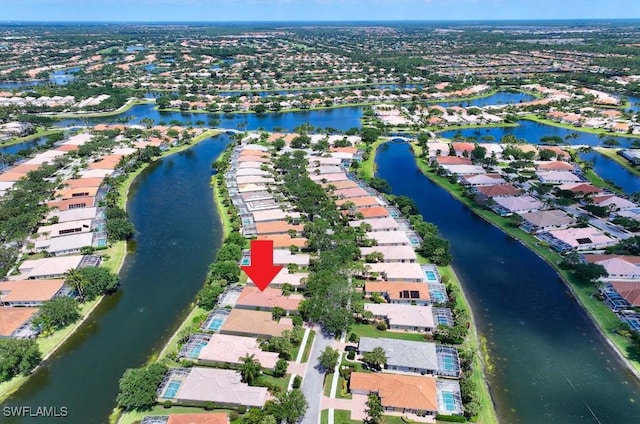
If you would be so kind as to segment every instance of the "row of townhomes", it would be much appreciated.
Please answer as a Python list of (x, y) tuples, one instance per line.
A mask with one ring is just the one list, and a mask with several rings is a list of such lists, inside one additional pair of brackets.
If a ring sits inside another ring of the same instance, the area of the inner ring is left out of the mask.
[(584, 261), (603, 265), (609, 276), (602, 279), (601, 290), (606, 301), (620, 317), (625, 322), (634, 330), (640, 331), (640, 315), (631, 309), (640, 305), (640, 262), (632, 256), (604, 255), (604, 250), (638, 234), (619, 225), (620, 217), (636, 221), (640, 220), (640, 206), (621, 193), (615, 193), (591, 184), (580, 165), (572, 161), (570, 153), (558, 147), (521, 144), (516, 145), (489, 143), (479, 145), (466, 142), (440, 143), (428, 143), (428, 154), (433, 167), (441, 174), (464, 186), (468, 195), (503, 217), (514, 216), (520, 228), (536, 237), (542, 245), (548, 245), (562, 254), (579, 253)]
[[(380, 328), (392, 335), (388, 338), (362, 336), (344, 343), (335, 342), (333, 347), (339, 349), (343, 364), (361, 364), (345, 375), (344, 409), (350, 409), (352, 419), (361, 420), (366, 417), (365, 404), (369, 393), (378, 393), (386, 414), (410, 417), (420, 422), (434, 422), (436, 414), (459, 415), (463, 413), (459, 382), (460, 364), (456, 347), (434, 343), (432, 336), (439, 325), (451, 326), (455, 323), (451, 311), (445, 307), (448, 297), (437, 266), (418, 263), (415, 251), (422, 241), (397, 208), (389, 205), (385, 197), (348, 172), (350, 161), (359, 159), (359, 137), (311, 135), (312, 143), (324, 139), (330, 144), (326, 152), (290, 148), (296, 134), (272, 134), (266, 139), (250, 133), (234, 149), (224, 178), (231, 199), (240, 217), (242, 234), (253, 239), (274, 241), (274, 264), (283, 266), (268, 288), (261, 292), (249, 278), (246, 283), (227, 287), (197, 333), (192, 335), (179, 352), (179, 360), (188, 361), (190, 366), (170, 369), (157, 391), (158, 401), (186, 405), (204, 405), (211, 403), (223, 408), (261, 408), (273, 395), (271, 388), (245, 384), (240, 371), (245, 358), (254, 357), (264, 369), (271, 372), (284, 357), (288, 362), (286, 378), (290, 389), (295, 376), (304, 376), (307, 363), (301, 360), (309, 332), (297, 314), (314, 252), (306, 252), (307, 240), (304, 236), (304, 218), (278, 188), (282, 181), (273, 166), (274, 159), (285, 152), (302, 151), (306, 155), (308, 176), (328, 191), (351, 226), (365, 228), (371, 247), (361, 247), (362, 257), (375, 257), (356, 278), (356, 285), (365, 297), (365, 309), (371, 318), (367, 327), (375, 331)], [(274, 341), (304, 333), (301, 345), (291, 356), (273, 351)], [(385, 350), (386, 362), (379, 372), (364, 365), (363, 356), (377, 348)], [(148, 416), (143, 423), (178, 422), (175, 416), (162, 417)], [(250, 265), (250, 251), (245, 251), (239, 265)], [(271, 144), (284, 140), (284, 147), (277, 151)], [(201, 414), (202, 421), (212, 414)], [(325, 396), (322, 409), (327, 409)]]
[[(112, 131), (122, 132), (128, 127), (99, 125), (90, 132), (82, 132), (58, 142), (51, 148), (4, 169), (0, 176), (0, 201), (12, 191), (18, 182), (29, 177), (30, 173), (57, 161), (62, 164), (53, 175), (46, 176), (45, 180), (54, 184), (55, 188), (48, 199), (44, 200), (47, 212), (38, 226), (23, 242), (10, 244), (20, 247), (20, 259), (0, 284), (0, 338), (25, 338), (36, 337), (43, 329), (31, 324), (43, 303), (59, 296), (79, 296), (77, 289), (66, 282), (71, 271), (87, 267), (99, 267), (102, 261), (101, 251), (108, 246), (104, 200), (111, 188), (111, 182), (122, 173), (122, 167), (132, 160), (134, 154), (151, 145), (163, 149), (171, 144), (167, 127), (156, 127), (153, 132), (160, 137), (140, 138), (133, 140), (121, 135), (115, 136)], [(111, 140), (108, 147), (96, 148), (98, 137)], [(111, 131), (108, 137), (103, 135), (102, 131)], [(137, 128), (139, 134), (143, 128)]]

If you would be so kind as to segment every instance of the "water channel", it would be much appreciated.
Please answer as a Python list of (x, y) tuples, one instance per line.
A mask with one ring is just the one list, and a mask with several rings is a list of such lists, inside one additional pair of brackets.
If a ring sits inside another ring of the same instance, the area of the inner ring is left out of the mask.
[(489, 378), (500, 421), (504, 423), (538, 424), (635, 423), (640, 415), (640, 384), (621, 363), (600, 335), (584, 311), (571, 296), (553, 269), (524, 246), (484, 221), (422, 174), (416, 165), (409, 145), (388, 143), (379, 147), (377, 159), (377, 176), (388, 180), (395, 195), (405, 195), (414, 199), (426, 221), (435, 223), (444, 237), (450, 240), (456, 270), (463, 284), (465, 292), (472, 306), (480, 333), (487, 338), (491, 356), (495, 364), (495, 373)]
[[(153, 164), (138, 177), (132, 187), (128, 210), (136, 228), (136, 241), (129, 245), (129, 253), (120, 274), (121, 290), (115, 295), (106, 298), (79, 331), (2, 406), (66, 406), (70, 415), (60, 422), (70, 423), (105, 423), (113, 407), (118, 390), (118, 381), (126, 368), (139, 366), (145, 363), (151, 353), (158, 351), (184, 318), (189, 304), (203, 283), (209, 263), (213, 260), (221, 239), (221, 228), (209, 185), (212, 163), (230, 141), (225, 134), (201, 142), (188, 150), (163, 159)], [(2, 423), (45, 423), (47, 418), (2, 419)]]

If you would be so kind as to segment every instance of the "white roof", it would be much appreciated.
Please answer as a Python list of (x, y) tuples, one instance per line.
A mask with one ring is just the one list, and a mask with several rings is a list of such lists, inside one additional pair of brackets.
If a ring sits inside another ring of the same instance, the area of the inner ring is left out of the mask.
[(94, 219), (97, 214), (97, 207), (89, 207), (87, 208), (83, 208), (71, 209), (64, 211), (58, 211), (58, 210), (50, 212), (47, 218), (57, 216), (59, 223), (65, 222), (82, 220), (87, 219)]
[(381, 245), (377, 246), (369, 247), (364, 247), (360, 248), (363, 257), (374, 252), (378, 252), (382, 253), (384, 258), (384, 262), (395, 261), (408, 260), (416, 260), (417, 258), (416, 254), (414, 250), (411, 246), (386, 246)]
[(372, 263), (364, 265), (368, 268), (370, 272), (375, 272), (385, 275), (387, 280), (392, 281), (396, 280), (399, 281), (424, 281), (424, 274), (421, 266), (417, 263)]
[(370, 225), (373, 232), (393, 230), (396, 230), (400, 228), (399, 224), (393, 218), (389, 217), (383, 217), (381, 218), (375, 218), (352, 221), (349, 222), (349, 225), (353, 227), (358, 227), (361, 223), (365, 223)]
[(40, 240), (35, 241), (35, 246), (37, 250), (43, 250), (53, 254), (66, 251), (80, 249), (83, 247), (91, 246), (93, 241), (93, 232), (85, 232), (87, 233), (82, 233), (65, 236), (56, 237), (48, 239)]
[[(38, 228), (38, 234), (42, 236), (46, 233), (48, 233), (47, 239), (48, 238), (60, 236), (60, 231), (68, 230), (73, 229), (80, 229), (82, 230), (77, 232), (87, 232), (91, 231), (92, 219), (85, 219), (83, 220), (77, 220), (62, 222), (57, 223), (57, 224), (42, 226)], [(78, 209), (84, 209), (83, 207)], [(78, 210), (76, 209), (70, 209), (73, 210)]]
[(241, 382), (241, 376), (239, 372), (232, 370), (228, 370), (209, 368), (193, 367), (179, 389), (175, 399), (187, 401), (209, 401), (214, 403), (243, 405), (257, 407), (262, 407), (266, 401), (267, 393), (267, 388), (263, 387), (253, 387)]
[(431, 306), (421, 306), (402, 304), (365, 304), (365, 309), (372, 312), (376, 316), (382, 316), (386, 317), (390, 325), (411, 326), (429, 328), (435, 328), (436, 326)]
[(76, 269), (79, 265), (83, 257), (82, 255), (77, 255), (73, 256), (69, 256), (48, 258), (33, 260), (26, 260), (20, 265), (19, 270), (21, 274), (11, 279), (21, 279), (40, 278), (50, 276), (62, 275), (72, 269)]
[(261, 222), (270, 221), (283, 220), (288, 217), (295, 218), (300, 218), (300, 212), (286, 212), (279, 209), (268, 209), (270, 210), (253, 211), (253, 217), (255, 222)]
[(411, 243), (404, 231), (376, 231), (374, 232), (367, 232), (366, 235), (367, 238), (376, 240), (378, 246), (391, 245), (389, 244), (403, 245), (407, 245)]

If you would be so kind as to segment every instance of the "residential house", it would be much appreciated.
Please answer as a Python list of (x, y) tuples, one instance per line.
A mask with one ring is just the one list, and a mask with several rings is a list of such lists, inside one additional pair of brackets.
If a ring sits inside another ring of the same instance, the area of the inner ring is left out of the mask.
[(284, 309), (287, 314), (296, 311), (304, 296), (297, 294), (292, 294), (284, 296), (281, 289), (268, 287), (263, 291), (254, 286), (246, 286), (241, 292), (236, 304), (236, 308), (270, 311), (277, 307)]
[(433, 309), (431, 306), (416, 306), (404, 304), (365, 304), (365, 310), (370, 311), (376, 319), (387, 321), (389, 331), (406, 331), (426, 333), (431, 333), (436, 329), (437, 325), (434, 318)]
[(366, 282), (364, 288), (365, 295), (369, 296), (375, 293), (380, 295), (389, 303), (404, 304), (429, 305), (431, 302), (429, 291), (429, 287), (426, 283), (410, 282), (384, 281), (382, 282)]
[(370, 278), (375, 277), (379, 277), (384, 280), (391, 281), (420, 282), (424, 281), (425, 276), (423, 271), (419, 264), (415, 263), (369, 263), (365, 265), (366, 270), (364, 275)]
[(535, 233), (539, 231), (546, 231), (552, 229), (565, 228), (575, 223), (575, 219), (564, 212), (565, 211), (553, 209), (554, 210), (545, 210), (519, 214), (523, 219), (521, 226), (524, 230), (530, 233)]
[(36, 307), (56, 296), (63, 294), (65, 290), (63, 279), (55, 279), (51, 280), (13, 280), (0, 282), (0, 305), (8, 307)]
[(292, 320), (289, 318), (282, 318), (278, 321), (273, 321), (271, 312), (260, 311), (241, 309), (232, 309), (221, 328), (220, 333), (225, 334), (254, 337), (267, 339), (273, 337), (279, 337), (284, 330), (293, 330)]
[(590, 254), (585, 254), (584, 259), (590, 263), (595, 263), (603, 266), (609, 275), (602, 280), (612, 281), (640, 280), (640, 257), (628, 255)]
[(38, 333), (31, 328), (31, 320), (37, 312), (39, 308), (31, 307), (0, 307), (0, 338), (29, 338), (34, 336)]

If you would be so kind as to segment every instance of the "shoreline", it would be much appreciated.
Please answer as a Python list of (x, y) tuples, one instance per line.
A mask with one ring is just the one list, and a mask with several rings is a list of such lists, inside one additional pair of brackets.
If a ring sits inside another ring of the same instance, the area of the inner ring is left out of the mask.
[[(35, 372), (63, 346), (66, 341), (78, 331), (96, 309), (102, 302), (106, 296), (105, 295), (95, 298), (94, 302), (79, 320), (70, 326), (58, 331), (69, 331), (64, 337), (51, 348), (44, 352), (41, 362), (34, 368), (28, 376), (19, 375), (1, 384), (7, 384), (8, 387), (6, 393), (0, 393), (0, 402), (4, 401), (21, 388), (29, 379), (31, 375)], [(136, 179), (148, 166), (157, 161), (164, 158), (180, 152), (208, 138), (219, 134), (220, 130), (208, 129), (200, 135), (194, 138), (190, 144), (171, 148), (164, 152), (153, 161), (145, 164), (132, 173), (118, 189), (121, 195), (119, 201), (119, 205), (124, 207), (125, 211), (128, 203), (128, 197), (131, 186)], [(113, 266), (100, 264), (108, 268), (119, 276), (120, 271), (128, 254), (126, 241), (119, 241), (105, 251), (117, 254), (110, 256), (116, 258), (117, 262)], [(14, 379), (20, 379), (13, 384), (9, 385)]]
[(521, 120), (526, 120), (550, 126), (567, 129), (578, 132), (588, 133), (596, 135), (600, 135), (601, 134), (608, 138), (609, 137), (617, 138), (615, 137), (634, 139), (640, 138), (640, 135), (621, 133), (612, 132), (600, 129), (580, 127), (578, 127), (567, 124), (560, 123), (552, 120), (537, 117), (537, 116), (529, 114), (530, 115), (526, 115), (518, 116)]
[(38, 127), (43, 129), (42, 131), (22, 137), (13, 138), (8, 140), (5, 142), (0, 142), (0, 148), (10, 147), (11, 146), (29, 141), (35, 140), (42, 137), (46, 137), (58, 133), (66, 131), (64, 128), (55, 128), (45, 129), (45, 127)]
[[(590, 310), (580, 297), (577, 290), (558, 266), (552, 261), (530, 246), (530, 244), (519, 237), (506, 231), (499, 225), (478, 212), (479, 205), (473, 203), (474, 207), (469, 206), (466, 202), (462, 201), (456, 193), (454, 193), (422, 169), (415, 154), (413, 143), (411, 146), (416, 164), (422, 173), (431, 181), (439, 187), (445, 190), (455, 199), (461, 203), (470, 210), (477, 216), (498, 229), (507, 236), (512, 237), (551, 266), (563, 283), (566, 288), (568, 288), (572, 298), (579, 304), (602, 337), (605, 342), (611, 347), (616, 356), (624, 366), (628, 370), (640, 381), (640, 363), (637, 368), (624, 354), (620, 345), (619, 347), (606, 331), (606, 327), (597, 320), (594, 313)], [(556, 252), (550, 252), (552, 255)]]
[(622, 149), (618, 148), (611, 148), (597, 147), (593, 149), (600, 154), (612, 160), (617, 163), (625, 169), (635, 175), (640, 177), (640, 168), (635, 167), (628, 161), (616, 153)]
[(127, 111), (136, 105), (151, 104), (156, 102), (151, 99), (145, 99), (131, 98), (123, 105), (115, 110), (99, 112), (84, 112), (52, 113), (53, 114), (45, 113), (39, 113), (35, 115), (55, 119), (64, 119), (105, 117), (118, 115)]

